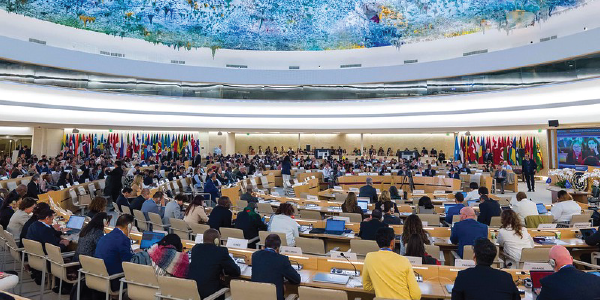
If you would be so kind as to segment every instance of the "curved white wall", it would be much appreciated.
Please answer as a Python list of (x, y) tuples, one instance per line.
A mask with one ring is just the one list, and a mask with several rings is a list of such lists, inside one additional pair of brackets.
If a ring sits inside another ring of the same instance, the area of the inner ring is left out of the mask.
[(176, 98), (150, 97), (88, 92), (0, 82), (0, 119), (4, 122), (26, 122), (40, 124), (57, 124), (80, 127), (87, 126), (141, 127), (167, 129), (185, 128), (248, 131), (253, 129), (292, 130), (345, 130), (363, 132), (370, 130), (399, 129), (443, 129), (527, 125), (544, 127), (549, 119), (558, 119), (561, 124), (595, 122), (600, 121), (600, 79), (596, 79), (547, 86), (506, 91), (452, 96), (427, 97), (396, 100), (391, 99), (379, 100), (333, 102), (319, 101), (302, 102), (201, 100)]

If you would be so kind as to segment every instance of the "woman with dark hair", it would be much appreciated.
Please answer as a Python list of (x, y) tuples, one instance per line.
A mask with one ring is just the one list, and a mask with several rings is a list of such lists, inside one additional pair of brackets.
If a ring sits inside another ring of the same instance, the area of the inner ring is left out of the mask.
[(18, 176), (23, 175), (22, 170), (22, 165), (20, 164), (15, 164), (11, 172), (11, 179), (19, 178), (18, 177)]
[(219, 199), (216, 207), (212, 210), (208, 220), (208, 224), (212, 228), (218, 230), (222, 227), (231, 228), (232, 226), (232, 212), (230, 211), (231, 203), (229, 197), (225, 196), (219, 197)]
[(364, 215), (363, 211), (358, 205), (356, 194), (353, 192), (349, 192), (346, 199), (342, 205), (342, 212), (347, 213), (357, 213), (361, 214), (361, 219), (364, 219)]
[(207, 223), (209, 219), (205, 212), (204, 205), (204, 198), (201, 194), (194, 197), (193, 201), (189, 204), (184, 213), (184, 221), (191, 224), (196, 224)]
[(288, 246), (295, 246), (295, 238), (299, 236), (299, 226), (297, 222), (293, 219), (294, 215), (294, 208), (291, 204), (287, 203), (282, 203), (277, 210), (275, 215), (271, 216), (268, 228), (268, 231), (272, 232), (285, 233)]
[(389, 189), (391, 199), (394, 200), (400, 200), (402, 198), (398, 191), (397, 187), (392, 185)]
[(79, 255), (85, 255), (93, 257), (98, 241), (104, 236), (104, 228), (109, 225), (110, 219), (106, 212), (99, 212), (84, 226), (79, 234), (78, 244), (73, 260), (78, 262)]
[(422, 264), (427, 265), (440, 265), (439, 261), (426, 253), (425, 249), (425, 245), (422, 240), (421, 236), (418, 234), (414, 234), (410, 236), (406, 245), (405, 256), (420, 257), (422, 258)]
[(68, 171), (62, 171), (60, 174), (59, 181), (58, 179), (57, 185), (59, 186), (66, 187), (66, 185), (67, 183), (71, 185), (73, 184), (71, 173)]
[[(235, 224), (236, 228), (243, 230), (244, 234), (244, 238), (250, 240), (258, 236), (260, 231), (265, 231), (268, 229), (267, 225), (262, 222), (260, 215), (255, 212), (257, 205), (256, 203), (248, 203), (248, 207), (244, 208), (242, 212), (238, 213)], [(255, 248), (256, 242), (249, 244), (249, 248)]]
[(512, 210), (504, 210), (501, 214), (501, 225), (498, 234), (497, 244), (502, 247), (505, 254), (506, 259), (505, 261), (507, 265), (512, 265), (517, 266), (517, 263), (520, 261), (522, 249), (527, 248), (534, 248), (534, 243), (532, 238), (516, 213)]
[(5, 229), (7, 228), (11, 218), (15, 212), (13, 208), (10, 206), (10, 202), (8, 201), (3, 201), (1, 206), (0, 207), (0, 225)]
[(424, 196), (419, 199), (418, 204), (418, 213), (423, 214), (435, 214), (435, 210), (431, 198), (427, 196)]
[(413, 214), (408, 216), (404, 223), (403, 230), (400, 241), (400, 255), (406, 255), (406, 246), (408, 243), (409, 239), (413, 234), (417, 234), (421, 239), (423, 243), (428, 245), (431, 244), (428, 233), (424, 230), (421, 219), (417, 215)]
[(97, 214), (101, 212), (105, 212), (107, 204), (107, 202), (105, 198), (104, 197), (96, 196), (92, 201), (89, 206), (89, 211), (86, 215), (91, 218), (92, 218)]
[(147, 251), (152, 261), (152, 265), (157, 276), (168, 276), (182, 278), (186, 278), (190, 263), (188, 254), (183, 252), (183, 245), (179, 236), (175, 234), (168, 234), (156, 244), (155, 244)]

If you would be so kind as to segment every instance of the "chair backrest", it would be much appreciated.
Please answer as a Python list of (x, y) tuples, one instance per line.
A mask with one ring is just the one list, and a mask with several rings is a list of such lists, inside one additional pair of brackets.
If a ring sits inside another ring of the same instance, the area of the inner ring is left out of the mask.
[(45, 247), (48, 254), (48, 259), (51, 264), (51, 273), (55, 276), (64, 280), (68, 279), (67, 278), (67, 268), (63, 267), (64, 261), (60, 248), (51, 244), (46, 243)]
[(42, 244), (39, 242), (27, 239), (22, 240), (24, 247), (25, 251), (28, 255), (28, 262), (31, 268), (35, 269), (35, 270), (47, 272), (46, 256), (43, 249)]
[(152, 212), (148, 212), (148, 215), (149, 219), (153, 226), (153, 230), (165, 230), (165, 226), (163, 226), (162, 217), (161, 219), (160, 215)]
[(80, 255), (79, 258), (81, 265), (82, 269), (87, 272), (85, 281), (88, 288), (98, 291), (102, 292), (106, 292), (108, 279), (107, 278), (109, 275), (103, 260), (101, 259), (88, 256), (84, 255)]
[(354, 239), (350, 240), (350, 246), (351, 250), (353, 253), (357, 253), (357, 255), (366, 256), (367, 253), (371, 252), (375, 252), (379, 250), (380, 249), (375, 241), (371, 240), (365, 240)]
[(549, 224), (553, 223), (554, 219), (553, 215), (531, 215), (526, 217), (525, 216), (525, 221), (527, 229), (528, 228), (536, 228), (541, 224)]
[(148, 231), (148, 225), (144, 213), (139, 210), (134, 209), (133, 211), (134, 217), (137, 221), (137, 227), (138, 227), (140, 231)]
[(241, 210), (245, 208), (246, 206), (247, 208), (248, 202), (245, 200), (238, 199), (236, 205), (237, 208)]
[(90, 195), (95, 196), (96, 192), (95, 185), (92, 183), (87, 186), (88, 188), (88, 192), (89, 190)]
[(570, 224), (581, 223), (589, 223), (591, 218), (591, 215), (585, 214), (575, 214), (577, 215), (573, 215), (571, 220)]
[(211, 228), (209, 227), (211, 226), (204, 224), (197, 224), (187, 223), (190, 227), (194, 236), (198, 234), (204, 234), (205, 231)]
[(423, 222), (427, 222), (427, 226), (432, 226), (439, 227), (440, 225), (440, 216), (437, 214), (417, 214), (417, 215), (421, 220)]
[(122, 210), (120, 208), (118, 204), (117, 206), (116, 202), (113, 206), (116, 212), (120, 215), (122, 214)]
[(75, 191), (74, 189), (70, 189), (69, 192), (70, 197), (73, 204), (73, 205), (78, 206), (79, 204), (78, 196)]
[(343, 193), (338, 193), (334, 194), (335, 196), (335, 202), (339, 202), (341, 203), (345, 202), (346, 198), (347, 198), (347, 194)]
[(0, 231), (4, 235), (6, 245), (9, 247), (9, 251), (11, 255), (11, 256), (15, 261), (20, 262), (22, 258), (20, 249), (16, 243), (13, 234), (5, 230)]
[(550, 261), (549, 260), (549, 256), (550, 250), (552, 248), (523, 248), (521, 254), (521, 258), (520, 263), (528, 262), (541, 263)]
[(10, 192), (11, 191), (17, 188), (17, 186), (16, 181), (10, 181), (6, 183), (7, 188)]
[(259, 234), (260, 244), (264, 245), (266, 237), (271, 234), (278, 234), (281, 240), (281, 246), (288, 246), (285, 233), (275, 232), (263, 231), (259, 231)]
[(121, 209), (124, 215), (125, 214), (133, 215), (131, 210), (130, 207), (123, 205), (122, 207), (121, 205)]
[(348, 297), (345, 291), (328, 289), (307, 287), (305, 286), (298, 287), (299, 299), (302, 300), (320, 299), (325, 300), (348, 300)]
[(219, 229), (221, 234), (221, 239), (222, 241), (226, 241), (226, 239), (231, 238), (244, 239), (244, 235), (243, 230), (235, 228), (230, 228), (222, 227)]
[(170, 299), (201, 300), (200, 296), (198, 293), (197, 284), (195, 280), (185, 279), (172, 277), (162, 276), (158, 276), (159, 295), (167, 297)]
[(494, 216), (491, 218), (490, 227), (500, 227), (501, 225), (501, 217), (499, 216)]
[(103, 180), (99, 180), (98, 183), (100, 189), (103, 190), (105, 189), (105, 179), (101, 179)]
[(440, 247), (435, 245), (425, 245), (425, 252), (434, 258), (439, 260), (440, 258)]
[(158, 280), (155, 274), (153, 267), (148, 265), (144, 265), (127, 262), (123, 262), (122, 265), (124, 272), (124, 278), (128, 281), (127, 290), (128, 297), (133, 300), (153, 299), (155, 294), (158, 292), (159, 288)]
[(173, 218), (169, 218), (171, 226), (173, 233), (177, 234), (181, 239), (185, 239), (187, 240), (190, 238), (189, 235), (191, 231), (188, 225), (184, 220)]
[(455, 223), (460, 221), (460, 215), (453, 215), (452, 222)]
[(303, 219), (317, 220), (321, 220), (322, 219), (320, 211), (304, 209), (300, 209), (300, 217)]
[(295, 237), (296, 247), (300, 247), (301, 248), (303, 253), (315, 254), (319, 254), (323, 255), (326, 254), (324, 241), (321, 239), (317, 239), (301, 237)]
[(473, 260), (474, 253), (473, 246), (471, 245), (465, 245), (463, 248), (463, 259), (468, 260)]
[(361, 214), (357, 213), (340, 213), (339, 216), (342, 217), (348, 217), (352, 223), (358, 223), (362, 222), (362, 218)]
[(258, 203), (257, 205), (257, 209), (259, 214), (269, 214), (269, 215), (273, 213), (273, 209), (270, 203)]
[(231, 292), (232, 300), (253, 300), (257, 299), (266, 300), (277, 300), (277, 294), (275, 285), (271, 283), (262, 283), (240, 280), (233, 280), (230, 282), (231, 288)]

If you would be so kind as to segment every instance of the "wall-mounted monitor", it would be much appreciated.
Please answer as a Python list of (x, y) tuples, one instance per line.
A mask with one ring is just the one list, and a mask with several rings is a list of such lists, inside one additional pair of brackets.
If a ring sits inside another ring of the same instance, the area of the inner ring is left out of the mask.
[(579, 170), (587, 170), (587, 166), (600, 166), (600, 128), (587, 128), (585, 129), (573, 129), (557, 130), (557, 155), (559, 168), (573, 168)]

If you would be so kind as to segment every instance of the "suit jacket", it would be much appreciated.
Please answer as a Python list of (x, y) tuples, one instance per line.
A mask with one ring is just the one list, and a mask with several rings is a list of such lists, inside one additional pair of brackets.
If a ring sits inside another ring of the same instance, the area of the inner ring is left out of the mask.
[(94, 253), (94, 257), (103, 259), (107, 270), (110, 276), (111, 275), (123, 272), (122, 262), (129, 262), (133, 255), (130, 240), (120, 229), (116, 228), (109, 233), (103, 236), (98, 242)]
[(596, 300), (600, 299), (600, 277), (580, 271), (570, 265), (563, 267), (557, 272), (540, 280), (542, 288), (537, 300)]
[(454, 173), (454, 175), (450, 174), (448, 174), (448, 177), (454, 179), (460, 179), (460, 175), (458, 173)]
[(143, 203), (141, 211), (143, 212), (147, 220), (149, 220), (148, 213), (149, 212), (155, 213), (160, 215), (161, 218), (164, 217), (164, 207), (158, 206), (154, 200), (152, 199), (148, 199)]
[(132, 211), (133, 214), (133, 210), (139, 210), (141, 211), (143, 204), (146, 200), (140, 195), (132, 200), (130, 204), (130, 208)]
[(235, 227), (243, 230), (245, 239), (252, 239), (258, 236), (260, 231), (267, 231), (268, 226), (262, 222), (260, 215), (256, 214), (252, 216), (246, 211), (238, 212), (235, 223)]
[(479, 204), (480, 212), (480, 213), (477, 219), (478, 222), (485, 224), (489, 226), (491, 222), (491, 218), (494, 216), (500, 216), (501, 212), (501, 209), (499, 203), (500, 202), (490, 199), (487, 200)]
[(123, 205), (124, 206), (130, 207), (130, 203), (128, 198), (127, 198), (122, 194), (117, 198), (116, 202), (120, 209)]
[(375, 219), (371, 219), (370, 221), (364, 221), (360, 223), (360, 226), (359, 237), (364, 240), (375, 240), (377, 230), (380, 228), (388, 227), (388, 225), (380, 221)]
[(253, 196), (249, 193), (245, 193), (241, 195), (240, 200), (243, 200), (248, 202), (249, 203), (253, 203), (251, 202), (258, 203), (258, 198)]
[(37, 199), (40, 192), (39, 185), (33, 181), (30, 181), (27, 186), (27, 192), (26, 196), (29, 197), (35, 198)]
[(477, 265), (477, 266), (458, 272), (452, 292), (452, 300), (471, 300), (482, 299), (482, 295), (487, 300), (521, 300), (518, 290), (509, 273), (489, 267), (490, 266)]
[(207, 180), (204, 187), (204, 191), (205, 193), (209, 193), (211, 196), (211, 200), (215, 202), (217, 202), (219, 197), (220, 197), (220, 192), (212, 180), (208, 179)]
[(221, 206), (217, 206), (210, 212), (208, 224), (211, 228), (219, 230), (221, 226), (222, 227), (231, 228), (232, 226), (232, 212), (228, 209)]
[(507, 171), (503, 169), (499, 169), (495, 171), (494, 178), (499, 179), (506, 180), (507, 178)]
[(426, 176), (431, 177), (435, 176), (436, 172), (435, 170), (431, 169), (427, 169), (423, 171), (423, 176)]
[(453, 244), (458, 244), (457, 252), (461, 258), (463, 255), (463, 247), (466, 245), (473, 245), (475, 240), (480, 237), (487, 238), (488, 236), (488, 226), (484, 224), (478, 222), (473, 219), (468, 219), (461, 221), (454, 224), (451, 230), (451, 235), (450, 239)]
[(46, 252), (45, 248), (45, 244), (48, 243), (60, 247), (61, 251), (64, 251), (66, 247), (59, 242), (61, 241), (60, 236), (56, 236), (56, 230), (50, 226), (46, 225), (47, 224), (37, 221), (30, 225), (26, 235), (26, 239), (33, 240), (41, 243), (44, 250)]
[(196, 244), (191, 251), (192, 256), (187, 278), (197, 282), (198, 291), (202, 299), (207, 297), (216, 292), (225, 286), (221, 284), (220, 277), (223, 273), (230, 276), (235, 277), (240, 276), (240, 268), (229, 255), (227, 248), (223, 247), (219, 247), (213, 244)]
[(279, 254), (270, 249), (265, 249), (253, 253), (252, 258), (252, 275), (251, 280), (254, 282), (271, 283), (275, 284), (277, 292), (277, 300), (284, 300), (284, 277), (292, 284), (299, 284), (301, 281), (301, 276), (291, 265), (289, 258), (287, 256)]
[(485, 153), (484, 156), (484, 162), (493, 162), (493, 154), (491, 153)]
[(360, 188), (359, 196), (357, 197), (369, 197), (370, 199), (370, 203), (374, 203), (377, 202), (377, 193), (376, 189), (369, 185), (366, 185)]

